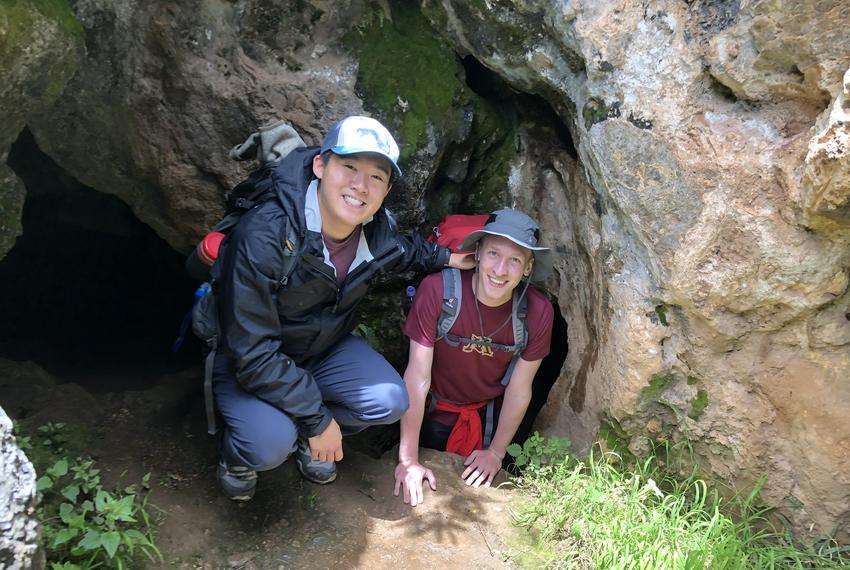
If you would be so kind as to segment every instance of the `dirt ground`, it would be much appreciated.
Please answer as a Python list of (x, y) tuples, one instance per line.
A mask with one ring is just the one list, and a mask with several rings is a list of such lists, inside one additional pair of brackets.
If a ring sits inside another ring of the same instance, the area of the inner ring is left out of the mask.
[(302, 480), (291, 461), (270, 472), (261, 473), (255, 498), (247, 504), (233, 503), (220, 494), (214, 477), (217, 455), (214, 439), (205, 432), (199, 368), (134, 382), (140, 388), (118, 391), (92, 389), (92, 385), (115, 386), (108, 378), (88, 378), (86, 390), (78, 384), (55, 380), (33, 365), (25, 365), (11, 377), (0, 369), (0, 403), (10, 416), (79, 423), (91, 427), (97, 435), (91, 450), (107, 480), (126, 472), (122, 480), (132, 482), (151, 472), (151, 502), (162, 510), (157, 540), (165, 561), (149, 568), (212, 569), (435, 568), (511, 568), (505, 550), (520, 539), (518, 531), (512, 527), (509, 506), (514, 493), (509, 489), (471, 489), (459, 477), (463, 464), (458, 456), (425, 450), (422, 461), (434, 470), (438, 481), (438, 492), (426, 491), (426, 502), (414, 509), (392, 496), (395, 449), (388, 450), (379, 458), (372, 457), (377, 441), (390, 439), (387, 432), (371, 436), (368, 432), (345, 441), (345, 458), (339, 465), (338, 481), (321, 487)]

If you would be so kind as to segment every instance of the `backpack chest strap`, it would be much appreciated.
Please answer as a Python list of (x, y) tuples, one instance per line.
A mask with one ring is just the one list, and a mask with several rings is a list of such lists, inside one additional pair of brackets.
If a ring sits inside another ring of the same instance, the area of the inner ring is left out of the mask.
[(489, 341), (475, 340), (449, 333), (459, 314), (462, 300), (462, 286), (460, 270), (455, 268), (446, 268), (442, 270), (443, 296), (441, 307), (441, 313), (437, 323), (436, 340), (444, 340), (449, 346), (457, 347), (461, 344), (475, 344), (506, 352), (512, 352), (514, 356), (511, 360), (501, 382), (504, 387), (508, 385), (517, 361), (527, 345), (528, 337), (528, 299), (526, 294), (528, 286), (527, 281), (521, 292), (514, 288), (512, 296), (512, 303), (511, 316), (514, 344), (510, 345)]

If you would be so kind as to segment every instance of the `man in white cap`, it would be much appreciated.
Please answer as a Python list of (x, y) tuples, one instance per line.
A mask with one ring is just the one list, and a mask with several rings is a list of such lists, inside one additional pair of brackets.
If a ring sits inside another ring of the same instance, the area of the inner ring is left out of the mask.
[(423, 480), (436, 490), (436, 477), (418, 461), (419, 445), (456, 453), (465, 457), (465, 469), (461, 475), (467, 485), (489, 487), (501, 468), (506, 450), (523, 418), (531, 398), (533, 380), (542, 360), (549, 352), (554, 311), (549, 299), (528, 284), (532, 279), (544, 276), (549, 268), (548, 249), (539, 245), (539, 228), (526, 214), (515, 210), (503, 209), (491, 214), (483, 229), (471, 233), (462, 246), (462, 250), (475, 250), (476, 269), (460, 272), (458, 292), (449, 287), (452, 269), (426, 277), (418, 289), (403, 332), (410, 338), (409, 360), (404, 376), (411, 405), (402, 417), (398, 465), (395, 470), (395, 496), (402, 490), (404, 502), (415, 506), (423, 501)]
[[(336, 477), (335, 461), (343, 459), (342, 437), (372, 425), (394, 423), (408, 407), (407, 392), (400, 377), (384, 358), (351, 333), (357, 323), (355, 309), (378, 272), (435, 271), (447, 266), (472, 266), (472, 261), (414, 235), (399, 235), (392, 215), (381, 206), (398, 175), (399, 148), (387, 128), (372, 118), (356, 116), (339, 121), (328, 133), (320, 148), (300, 147), (267, 164), (254, 184), (271, 184), (276, 196), (249, 209), (225, 240), (212, 271), (221, 335), (221, 347), (213, 363), (212, 383), (217, 411), (224, 421), (218, 479), (229, 498), (244, 501), (254, 496), (258, 472), (275, 468), (293, 454), (302, 476), (315, 483), (331, 483)], [(287, 256), (296, 256), (288, 275), (278, 276)]]

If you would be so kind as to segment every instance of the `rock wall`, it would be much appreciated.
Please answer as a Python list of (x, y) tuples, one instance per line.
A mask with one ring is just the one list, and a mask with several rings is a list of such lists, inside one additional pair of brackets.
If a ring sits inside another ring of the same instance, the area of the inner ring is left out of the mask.
[(559, 393), (547, 406), (547, 428), (588, 444), (600, 422), (635, 453), (646, 453), (653, 441), (690, 441), (708, 473), (736, 484), (746, 484), (762, 473), (768, 476), (765, 499), (784, 510), (797, 529), (846, 537), (850, 518), (850, 427), (844, 411), (850, 404), (850, 325), (847, 318), (850, 221), (847, 136), (849, 37), (844, 31), (842, 2), (652, 2), (444, 2), (422, 2), (425, 10), (461, 54), (471, 54), (518, 89), (545, 97), (570, 129), (580, 158), (576, 166), (556, 152), (525, 168), (522, 187), (538, 189), (543, 199), (517, 199), (537, 211), (559, 251), (559, 300), (570, 325), (570, 354)]
[[(491, 138), (485, 149), (502, 144), (507, 136), (495, 113), (465, 86), (462, 67), (446, 44), (440, 43), (416, 7), (402, 2), (392, 23), (390, 10), (356, 2), (323, 1), (279, 3), (256, 0), (242, 3), (194, 2), (176, 4), (163, 1), (146, 3), (82, 0), (73, 5), (86, 34), (86, 61), (51, 111), (28, 121), (42, 149), (84, 184), (117, 195), (133, 207), (135, 214), (179, 250), (188, 251), (221, 214), (222, 194), (245, 176), (254, 164), (236, 164), (227, 157), (228, 150), (262, 125), (283, 118), (295, 126), (309, 144), (318, 144), (328, 125), (347, 115), (367, 112), (358, 94), (366, 96), (369, 107), (401, 134), (407, 184), (391, 197), (393, 204), (402, 205), (403, 222), (422, 221), (423, 192), (435, 175), (437, 163), (455, 154), (464, 166), (475, 148), (467, 139)], [(466, 166), (453, 176), (461, 183), (470, 173)], [(380, 34), (381, 42), (364, 41)], [(369, 63), (358, 67), (358, 57)]]
[(30, 2), (23, 0), (9, 0), (0, 5), (0, 76), (4, 77), (0, 85), (0, 107), (3, 116), (0, 126), (0, 259), (9, 251), (22, 231), (20, 223), (25, 193), (24, 186), (6, 165), (9, 147), (30, 119), (42, 113), (52, 105), (76, 70), (82, 48), (82, 29), (69, 8), (61, 2)]
[(43, 555), (39, 545), (39, 528), (35, 516), (35, 510), (38, 500), (36, 489), (36, 475), (32, 465), (22, 451), (17, 447), (12, 431), (12, 422), (0, 407), (0, 567), (14, 570), (39, 569), (44, 567)]
[[(313, 144), (331, 121), (357, 111), (377, 114), (400, 134), (409, 184), (390, 195), (407, 228), (448, 209), (484, 210), (509, 201), (537, 215), (557, 254), (556, 274), (548, 284), (569, 323), (570, 356), (544, 415), (546, 431), (571, 437), (579, 448), (587, 448), (601, 428), (640, 455), (656, 441), (688, 441), (710, 475), (740, 485), (767, 473), (766, 500), (783, 509), (796, 528), (819, 536), (850, 527), (850, 427), (843, 412), (850, 403), (850, 323), (844, 316), (850, 301), (850, 160), (847, 156), (850, 38), (843, 30), (842, 2), (717, 1), (595, 2), (423, 0), (419, 3), (347, 1), (146, 2), (77, 0), (72, 5), (83, 30), (85, 57), (59, 99), (47, 112), (28, 113), (24, 120), (48, 154), (82, 183), (118, 196), (177, 249), (186, 251), (219, 213), (221, 194), (247, 171), (226, 159), (227, 150), (257, 126), (279, 116), (288, 120)], [(507, 82), (508, 88), (469, 87), (473, 59)], [(20, 189), (0, 195), (13, 197), (12, 224), (21, 202)]]

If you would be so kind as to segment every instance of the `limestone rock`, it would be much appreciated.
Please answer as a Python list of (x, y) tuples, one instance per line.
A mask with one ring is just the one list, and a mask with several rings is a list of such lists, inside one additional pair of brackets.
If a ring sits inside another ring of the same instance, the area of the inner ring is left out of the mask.
[(763, 498), (781, 509), (803, 534), (823, 535), (846, 527), (850, 517), (849, 425), (839, 411), (850, 405), (847, 307), (850, 246), (846, 214), (845, 89), (841, 82), (850, 53), (839, 2), (774, 3), (658, 2), (652, 4), (524, 1), (475, 3), (445, 0), (428, 4), (427, 13), (460, 53), (472, 55), (518, 89), (543, 96), (570, 130), (578, 156), (577, 162), (546, 132), (523, 135), (525, 165), (516, 171), (517, 204), (535, 213), (559, 255), (556, 279), (550, 284), (569, 323), (570, 355), (545, 413), (547, 429), (588, 447), (601, 422), (615, 427), (634, 451), (646, 450), (648, 439), (689, 440), (711, 476), (745, 484), (760, 474), (769, 475)]
[(784, 2), (734, 2), (729, 4), (740, 6), (729, 26), (710, 39), (708, 55), (712, 75), (729, 88), (739, 97), (753, 101), (798, 99), (823, 104), (840, 93), (841, 76), (845, 73), (850, 49), (850, 39), (846, 32), (846, 5), (840, 1), (783, 3)]
[(81, 29), (73, 14), (63, 1), (49, 3), (33, 3), (22, 0), (13, 0), (0, 5), (0, 76), (4, 77), (0, 85), (0, 107), (3, 111), (3, 123), (0, 129), (0, 259), (12, 247), (21, 231), (20, 223), (25, 193), (23, 185), (5, 164), (9, 148), (30, 118), (45, 111), (57, 98), (76, 69), (82, 46)]
[(850, 217), (850, 67), (844, 75), (843, 90), (835, 99), (816, 126), (817, 132), (810, 142), (805, 162), (805, 170), (803, 176), (803, 204), (806, 209), (807, 218), (814, 224), (818, 224), (817, 217), (821, 216), (834, 221), (832, 228), (846, 231)]
[(31, 463), (17, 446), (12, 431), (12, 422), (0, 407), (0, 566), (14, 570), (39, 569), (44, 567), (44, 561), (39, 542), (39, 526), (34, 514), (39, 499), (36, 488), (36, 474)]

